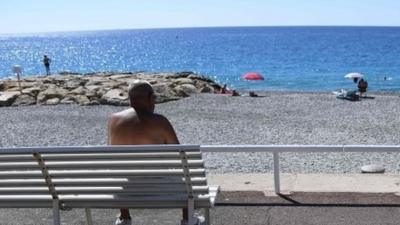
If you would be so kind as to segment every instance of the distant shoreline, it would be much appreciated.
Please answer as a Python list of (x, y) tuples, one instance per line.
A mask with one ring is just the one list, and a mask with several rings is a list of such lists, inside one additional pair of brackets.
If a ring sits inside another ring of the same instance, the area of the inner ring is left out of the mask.
[[(104, 71), (85, 73), (64, 71), (50, 75), (53, 76), (75, 75), (79, 76), (108, 75), (126, 75), (145, 74), (150, 76), (156, 74), (178, 74), (180, 73), (197, 74), (196, 72), (190, 71), (173, 72), (167, 71), (156, 72), (146, 71), (120, 71), (122, 72), (114, 71)], [(333, 90), (318, 91), (297, 90), (281, 89), (262, 89), (240, 88), (235, 88), (228, 85), (228, 90), (234, 90), (238, 91), (242, 95), (248, 94), (249, 91), (254, 91), (261, 94), (270, 93), (282, 93), (305, 94), (319, 94), (317, 93), (326, 94), (332, 94), (332, 92), (336, 90), (332, 89)], [(396, 95), (400, 94), (400, 90), (383, 91), (377, 90), (368, 90), (367, 94), (380, 95)], [(33, 75), (23, 75), (21, 79), (40, 78), (45, 78), (45, 75), (39, 75), (35, 74)], [(16, 81), (16, 77), (11, 76), (3, 77), (0, 76), (0, 83), (5, 81), (10, 80)], [(200, 76), (212, 80), (209, 76), (199, 75)], [(355, 87), (349, 90), (357, 90), (357, 86), (353, 86)], [(216, 82), (218, 85), (222, 86), (225, 84)]]

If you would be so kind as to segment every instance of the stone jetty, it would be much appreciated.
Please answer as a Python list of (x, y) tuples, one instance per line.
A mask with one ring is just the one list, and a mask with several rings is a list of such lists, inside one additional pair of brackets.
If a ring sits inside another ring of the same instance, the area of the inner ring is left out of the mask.
[(61, 73), (56, 75), (48, 76), (27, 77), (21, 80), (21, 88), (15, 79), (0, 80), (0, 107), (8, 106), (31, 105), (37, 104), (42, 105), (72, 104), (87, 105), (115, 105), (124, 106), (129, 105), (129, 100), (127, 94), (127, 90), (129, 83), (136, 79), (146, 80), (152, 84), (156, 95), (156, 102), (159, 103), (176, 100), (198, 93), (215, 93), (221, 86), (209, 78), (190, 72), (168, 73), (152, 73), (138, 72), (136, 73), (93, 73), (89, 74)]

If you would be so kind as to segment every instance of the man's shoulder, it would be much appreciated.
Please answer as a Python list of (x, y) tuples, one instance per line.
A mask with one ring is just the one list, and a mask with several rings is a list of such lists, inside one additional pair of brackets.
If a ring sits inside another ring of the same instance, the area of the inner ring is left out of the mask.
[(109, 116), (109, 120), (115, 120), (123, 118), (127, 118), (126, 117), (135, 113), (132, 109), (126, 109), (128, 110), (124, 110), (119, 112), (114, 113)]
[(152, 119), (158, 122), (167, 123), (169, 123), (169, 121), (166, 117), (161, 114), (154, 113), (152, 116)]

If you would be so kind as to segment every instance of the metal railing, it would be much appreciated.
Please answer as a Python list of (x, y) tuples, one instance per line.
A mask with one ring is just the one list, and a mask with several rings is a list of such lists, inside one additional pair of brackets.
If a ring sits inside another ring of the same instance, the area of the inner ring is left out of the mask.
[[(161, 147), (164, 150), (168, 149), (173, 150), (177, 148), (192, 149), (196, 149), (200, 148), (202, 152), (224, 153), (229, 152), (264, 152), (273, 154), (274, 189), (277, 194), (281, 193), (280, 182), (280, 177), (279, 154), (286, 152), (298, 153), (303, 152), (312, 152), (316, 153), (331, 152), (341, 152), (345, 153), (356, 152), (400, 152), (400, 145), (199, 145), (165, 145)], [(99, 152), (99, 151), (104, 153), (118, 151), (125, 152), (129, 152), (136, 149), (144, 150), (149, 149), (155, 149), (160, 148), (160, 145), (144, 145), (140, 146), (136, 145), (130, 146), (127, 145), (119, 146), (112, 145), (114, 146), (69, 146), (47, 147), (29, 147), (7, 148), (0, 148), (0, 154), (32, 153), (39, 152), (43, 153), (68, 152), (84, 153)]]
[(279, 153), (288, 152), (296, 153), (303, 152), (312, 152), (316, 153), (331, 152), (341, 152), (345, 153), (356, 152), (400, 152), (400, 145), (201, 145), (200, 148), (202, 152), (211, 152), (215, 153), (226, 152), (267, 152), (273, 154), (273, 163), (274, 185), (274, 190), (276, 194), (281, 193), (280, 182), (280, 174), (279, 157)]

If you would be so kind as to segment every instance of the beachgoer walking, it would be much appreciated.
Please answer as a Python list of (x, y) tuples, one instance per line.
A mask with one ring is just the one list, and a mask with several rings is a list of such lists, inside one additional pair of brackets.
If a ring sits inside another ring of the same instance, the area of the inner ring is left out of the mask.
[(366, 93), (368, 86), (368, 82), (362, 78), (361, 78), (358, 84), (358, 88), (360, 93), (360, 97), (364, 97), (362, 96)]
[(44, 55), (43, 62), (44, 65), (46, 70), (46, 75), (50, 75), (50, 67), (51, 59), (46, 55)]
[[(140, 80), (136, 80), (128, 87), (128, 92), (131, 108), (111, 115), (108, 122), (108, 144), (115, 145), (135, 145), (158, 144), (180, 144), (174, 130), (168, 119), (161, 115), (154, 113), (155, 103), (155, 97), (153, 89), (150, 83)], [(117, 225), (131, 225), (131, 219), (129, 209), (120, 209), (120, 214), (115, 223)], [(187, 224), (187, 210), (183, 208), (183, 217), (182, 224)]]

